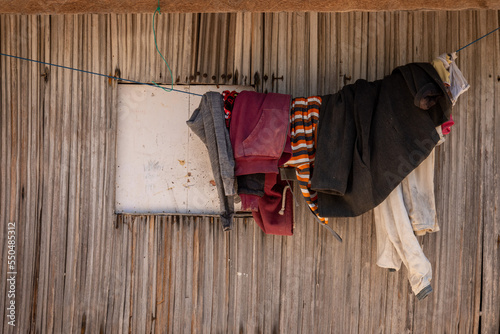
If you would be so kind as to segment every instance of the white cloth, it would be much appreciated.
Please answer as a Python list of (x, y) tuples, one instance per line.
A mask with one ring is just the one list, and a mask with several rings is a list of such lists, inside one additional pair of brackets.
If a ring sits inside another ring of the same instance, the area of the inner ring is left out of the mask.
[(439, 229), (436, 212), (434, 186), (434, 167), (435, 153), (434, 149), (429, 156), (411, 173), (403, 180), (401, 184), (403, 192), (404, 203), (414, 231), (417, 236), (425, 235), (428, 232), (437, 232)]
[(437, 133), (438, 133), (440, 139), (439, 140), (436, 144), (436, 146), (438, 146), (445, 142), (446, 139), (445, 138), (442, 131), (442, 126), (440, 125), (435, 128)]
[(442, 54), (436, 58), (442, 61), (445, 67), (450, 73), (450, 91), (452, 96), (452, 100), (453, 104), (455, 104), (459, 96), (470, 88), (470, 86), (455, 62), (455, 59), (457, 59), (457, 55), (455, 51), (454, 53), (448, 54)]
[[(387, 199), (374, 209), (374, 218), (376, 227), (377, 247), (377, 265), (384, 268), (399, 270), (402, 261), (408, 270), (408, 278), (414, 293), (423, 298), (431, 291), (430, 282), (432, 278), (432, 268), (417, 239), (415, 233), (419, 235), (439, 230), (436, 214), (434, 195), (434, 150), (429, 157), (419, 166), (391, 193)], [(419, 293), (424, 292), (423, 296)]]

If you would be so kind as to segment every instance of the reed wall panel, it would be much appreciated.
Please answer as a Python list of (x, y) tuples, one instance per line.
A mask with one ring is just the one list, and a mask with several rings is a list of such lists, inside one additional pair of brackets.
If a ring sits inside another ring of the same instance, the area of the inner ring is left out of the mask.
[[(0, 311), (0, 332), (44, 333), (97, 332), (206, 333), (210, 332), (355, 333), (497, 333), (500, 327), (500, 183), (500, 36), (499, 32), (459, 53), (458, 63), (471, 86), (452, 111), (456, 124), (436, 155), (436, 199), (441, 231), (418, 238), (434, 269), (433, 293), (424, 301), (417, 301), (410, 290), (405, 269), (393, 274), (376, 266), (376, 243), (372, 212), (353, 219), (335, 219), (330, 224), (345, 239), (341, 244), (315, 222), (296, 190), (295, 234), (292, 238), (264, 235), (251, 219), (237, 219), (234, 230), (224, 234), (216, 217), (114, 216), (117, 81), (91, 75), (0, 56), (0, 241)], [(144, 82), (187, 84), (225, 84), (254, 85), (258, 91), (288, 93), (295, 97), (332, 93), (360, 78), (375, 80), (389, 74), (394, 67), (411, 62), (426, 62), (443, 52), (450, 52), (499, 26), (499, 11), (470, 10), (445, 12), (251, 13), (195, 14), (163, 13), (155, 19), (158, 47), (170, 64), (172, 76), (154, 48), (152, 14), (46, 15), (0, 15), (0, 52)], [(7, 223), (17, 222), (16, 328), (7, 324)]]

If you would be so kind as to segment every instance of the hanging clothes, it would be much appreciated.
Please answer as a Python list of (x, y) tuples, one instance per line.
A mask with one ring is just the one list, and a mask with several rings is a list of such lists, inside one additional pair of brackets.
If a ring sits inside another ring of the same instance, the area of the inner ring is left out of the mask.
[(265, 233), (281, 235), (293, 235), (293, 207), (290, 196), (285, 195), (291, 190), (278, 177), (278, 167), (287, 162), (292, 154), (289, 129), (289, 119), (291, 96), (282, 94), (271, 93), (265, 94), (242, 90), (236, 98), (231, 116), (230, 136), (235, 158), (235, 174), (238, 180), (238, 193), (241, 198), (243, 210), (251, 210), (254, 218), (257, 223)]
[(286, 166), (295, 167), (296, 175), (301, 192), (306, 202), (311, 210), (317, 217), (321, 223), (327, 223), (327, 219), (318, 215), (317, 198), (317, 193), (311, 190), (311, 183), (310, 178), (313, 170), (316, 151), (317, 128), (319, 119), (319, 111), (321, 104), (321, 97), (315, 96), (305, 98), (293, 98), (290, 116), (292, 145), (292, 157), (286, 164)]
[[(455, 52), (449, 55), (451, 62), (449, 63), (450, 81), (450, 89), (452, 96), (452, 100), (455, 104), (460, 95), (467, 91), (471, 87), (468, 83), (460, 70), (456, 64), (455, 60), (457, 59), (457, 53)], [(443, 55), (437, 57), (443, 61)]]
[(265, 186), (264, 190), (265, 194), (258, 200), (258, 210), (251, 213), (256, 223), (264, 233), (275, 235), (289, 236), (293, 235), (293, 190), (289, 184), (281, 179), (279, 174), (267, 173), (265, 176)]
[[(439, 58), (435, 58), (431, 63), (446, 87), (450, 87), (451, 83), (450, 79), (449, 66), (450, 62), (451, 64), (451, 58), (445, 54), (441, 54)], [(445, 61), (441, 60), (443, 55), (445, 57)], [(451, 91), (450, 93), (450, 98), (451, 96)]]
[(188, 127), (199, 137), (206, 146), (208, 150), (211, 166), (219, 197), (221, 213), (221, 222), (224, 231), (231, 230), (233, 221), (234, 211), (234, 198), (236, 195), (236, 190), (234, 170), (235, 166), (232, 147), (228, 130), (225, 125), (225, 121), (222, 96), (218, 93), (214, 92), (209, 92), (203, 95), (199, 106), (193, 113), (187, 123)]
[(289, 140), (289, 119), (291, 96), (283, 94), (271, 93), (266, 94), (249, 91), (241, 91), (235, 101), (230, 130), (230, 136), (235, 158), (235, 176), (259, 173), (278, 173), (278, 166), (284, 164), (291, 156), (291, 148)]
[(421, 236), (427, 233), (440, 231), (437, 218), (434, 188), (434, 177), (435, 151), (434, 149), (423, 162), (401, 182), (401, 186), (403, 193), (404, 204), (407, 210), (407, 213), (414, 231), (417, 236)]
[(455, 51), (454, 53), (446, 54), (447, 53), (442, 54), (432, 61), (431, 65), (432, 64), (440, 76), (443, 81), (449, 88), (451, 99), (454, 106), (459, 96), (468, 90), (470, 86), (460, 70), (456, 64), (455, 60), (457, 59), (457, 54)]
[[(456, 52), (451, 54), (442, 54), (431, 62), (432, 65), (438, 73), (446, 88), (453, 105), (456, 103), (459, 96), (470, 88), (470, 87), (466, 80), (454, 61), (457, 57)], [(451, 132), (451, 128), (455, 123), (451, 114), (450, 119), (441, 125), (443, 135), (447, 135)]]
[[(448, 95), (449, 95), (453, 105), (457, 102), (458, 97), (470, 88), (470, 86), (455, 62), (458, 54), (455, 52), (450, 54), (442, 54), (436, 58), (431, 63), (432, 65), (438, 73), (444, 84), (447, 89)], [(451, 132), (451, 128), (455, 123), (451, 115), (450, 114), (450, 119), (441, 125), (443, 135), (447, 135)]]
[(289, 116), (291, 96), (273, 93), (266, 94), (249, 91), (242, 91), (235, 100), (232, 115), (232, 124), (230, 128), (230, 136), (235, 156), (235, 174), (238, 180), (238, 193), (241, 198), (242, 210), (257, 211), (260, 197), (264, 196), (265, 178), (264, 173), (278, 173), (278, 165), (281, 165), (291, 157), (291, 149), (289, 133)]
[(441, 130), (443, 135), (448, 135), (451, 131), (451, 127), (456, 124), (455, 123), (451, 114), (450, 113), (450, 117), (449, 121), (444, 122), (441, 126)]
[[(434, 190), (434, 169), (435, 151), (433, 150), (425, 160), (402, 181), (400, 185), (389, 195), (387, 199), (374, 209), (374, 216), (377, 238), (377, 265), (392, 270), (399, 270), (402, 261), (407, 268), (410, 282), (413, 291), (419, 300), (424, 298), (433, 291), (431, 286), (432, 272), (431, 264), (425, 256), (415, 236), (422, 236), (427, 233), (439, 231), (436, 210)], [(443, 54), (431, 63), (443, 82), (453, 105), (459, 96), (468, 89), (465, 78), (459, 80), (458, 85), (464, 90), (459, 93), (451, 93), (451, 87), (453, 83), (449, 69), (454, 59), (452, 55)], [(444, 141), (444, 134), (448, 134), (454, 123), (450, 113), (450, 120), (437, 127), (436, 131), (440, 134), (441, 139), (438, 145)], [(445, 68), (445, 60), (449, 66)]]
[[(450, 89), (450, 74), (448, 70), (449, 68), (449, 62), (446, 68), (444, 64), (441, 59), (435, 58), (431, 63), (441, 79), (452, 102), (454, 105), (454, 103)], [(448, 135), (451, 131), (451, 127), (455, 124), (453, 120), (451, 113), (450, 115), (450, 119), (441, 125), (440, 126), (440, 130), (436, 129), (440, 135), (441, 139), (440, 144), (445, 141), (444, 135)], [(448, 56), (447, 59), (451, 59)]]
[(377, 265), (392, 270), (399, 270), (402, 262), (407, 268), (409, 280), (413, 291), (419, 300), (424, 299), (431, 291), (432, 267), (425, 255), (415, 235), (423, 235), (428, 232), (434, 232), (439, 231), (435, 207), (434, 194), (434, 150), (425, 161), (419, 166), (393, 190), (386, 200), (373, 209), (376, 229), (377, 247)]
[(238, 192), (241, 199), (241, 209), (244, 211), (257, 211), (258, 207), (259, 199), (265, 194), (264, 190), (265, 186), (265, 178), (266, 174), (262, 173), (258, 173), (254, 174), (242, 175), (237, 176)]
[(222, 93), (224, 101), (224, 109), (226, 126), (229, 130), (231, 118), (232, 112), (234, 105), (235, 100), (239, 92), (226, 90)]
[(311, 189), (318, 192), (318, 214), (324, 217), (351, 217), (360, 215), (372, 209), (382, 202), (412, 170), (416, 168), (429, 154), (439, 140), (435, 127), (449, 120), (452, 103), (438, 74), (430, 63), (412, 63), (395, 69), (392, 74), (381, 80), (370, 82), (359, 80), (335, 94), (322, 97), (315, 162), (315, 168), (311, 181)]
[(402, 261), (408, 270), (408, 277), (413, 291), (419, 300), (425, 298), (432, 290), (431, 284), (432, 274), (432, 268), (430, 263), (423, 252), (414, 234), (404, 206), (402, 195), (401, 187), (396, 187), (386, 200), (374, 209), (374, 217), (376, 229), (377, 243), (377, 265), (392, 270), (399, 270)]

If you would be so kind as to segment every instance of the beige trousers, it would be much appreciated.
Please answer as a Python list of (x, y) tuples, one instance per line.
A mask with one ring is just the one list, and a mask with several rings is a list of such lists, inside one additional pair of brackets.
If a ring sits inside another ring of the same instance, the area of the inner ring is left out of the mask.
[(434, 151), (432, 151), (428, 158), (403, 180), (401, 184), (390, 194), (386, 200), (374, 209), (374, 216), (376, 228), (377, 244), (377, 265), (384, 268), (399, 270), (402, 262), (408, 269), (408, 277), (413, 291), (419, 299), (425, 298), (432, 290), (430, 283), (432, 276), (432, 268), (421, 247), (415, 235), (423, 235), (428, 232), (439, 231), (436, 214), (434, 191)]

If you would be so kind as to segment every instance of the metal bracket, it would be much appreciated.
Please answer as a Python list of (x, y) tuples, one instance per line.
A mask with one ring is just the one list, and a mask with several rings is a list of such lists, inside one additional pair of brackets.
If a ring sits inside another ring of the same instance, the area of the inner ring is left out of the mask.
[(48, 67), (45, 67), (44, 72), (43, 71), (40, 75), (40, 77), (43, 77), (45, 82), (48, 82), (49, 76), (49, 71)]
[(284, 77), (283, 75), (280, 77), (275, 76), (274, 72), (272, 75), (272, 90), (274, 93), (274, 82), (278, 80), (284, 81)]
[(351, 76), (347, 76), (346, 74), (342, 74), (344, 75), (340, 75), (340, 77), (343, 77), (343, 84), (344, 86), (347, 85), (347, 81), (350, 81), (352, 79)]

